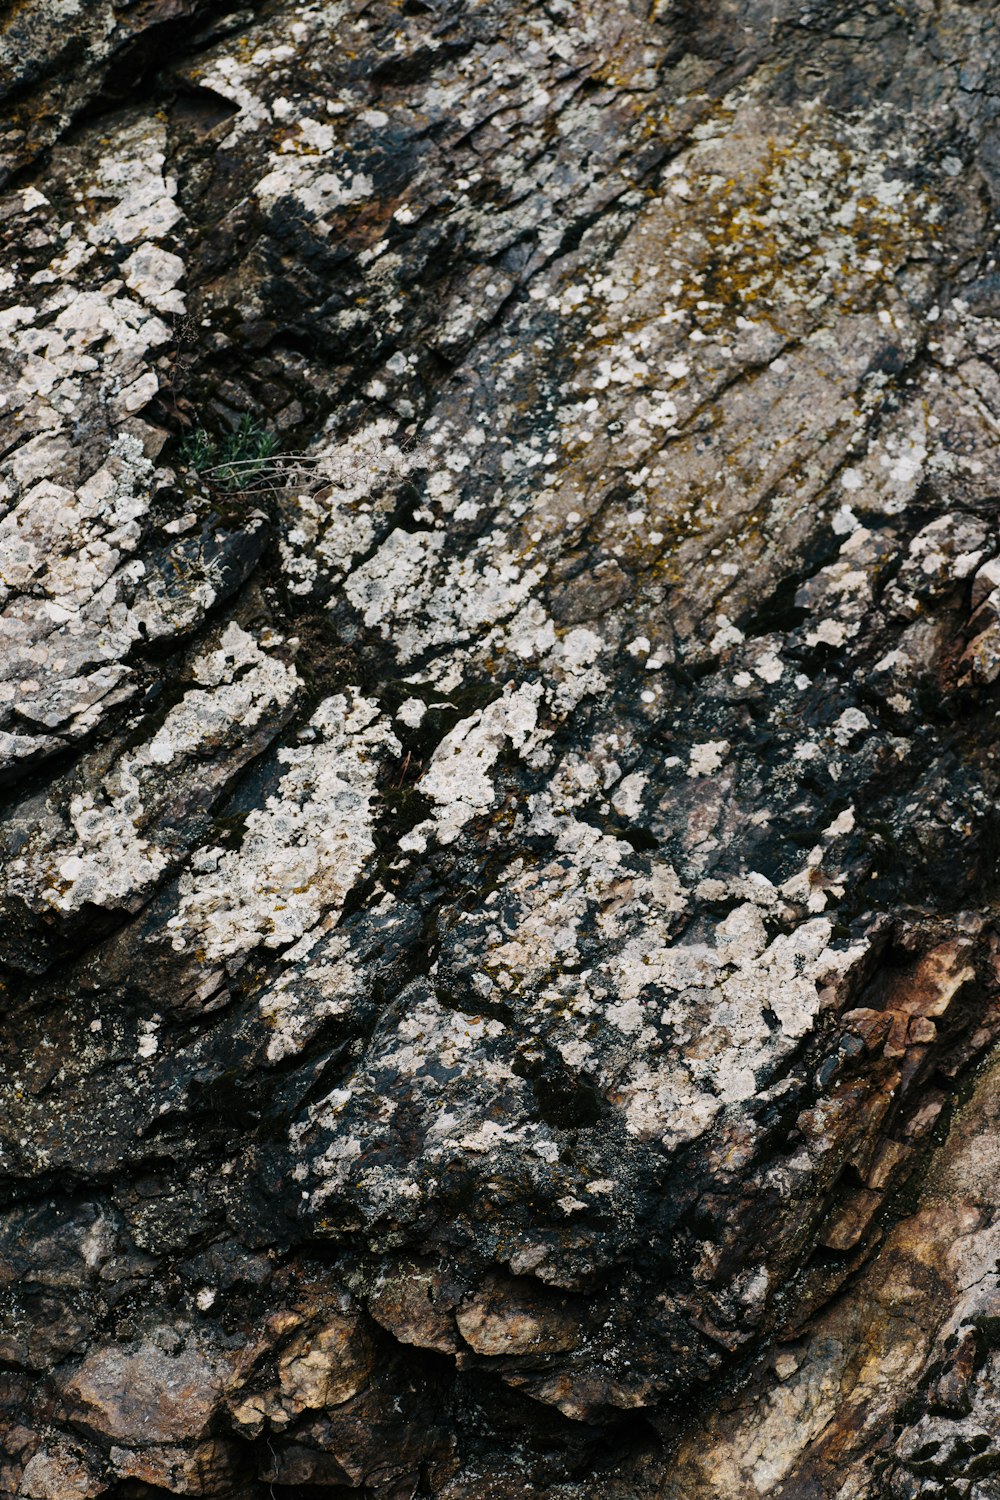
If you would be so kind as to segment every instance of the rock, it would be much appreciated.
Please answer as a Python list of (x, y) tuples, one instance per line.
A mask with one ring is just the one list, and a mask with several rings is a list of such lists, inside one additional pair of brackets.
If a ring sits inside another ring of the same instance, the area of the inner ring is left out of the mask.
[(113, 1445), (108, 1455), (117, 1475), (126, 1481), (130, 1479), (158, 1487), (166, 1487), (178, 1494), (221, 1496), (231, 1493), (232, 1474), (240, 1465), (239, 1450), (233, 1445), (212, 1440), (181, 1446), (148, 1445), (136, 1452)]
[(62, 1398), (77, 1420), (96, 1433), (127, 1443), (171, 1443), (204, 1436), (220, 1399), (222, 1386), (219, 1366), (195, 1344), (170, 1354), (151, 1339), (133, 1349), (105, 1347), (90, 1353), (62, 1386)]
[(881, 1192), (863, 1189), (852, 1195), (839, 1205), (833, 1222), (827, 1225), (821, 1235), (821, 1243), (833, 1250), (847, 1250), (855, 1246), (884, 1202)]
[(85, 1459), (76, 1457), (70, 1450), (56, 1448), (53, 1452), (41, 1448), (33, 1454), (24, 1468), (18, 1493), (28, 1500), (88, 1500), (101, 1494), (105, 1487), (101, 1480), (95, 1477)]
[(375, 1361), (356, 1319), (342, 1318), (323, 1325), (314, 1331), (297, 1337), (283, 1355), (278, 1366), (280, 1385), (286, 1404), (295, 1414), (304, 1410), (316, 1410), (339, 1405), (362, 1390)]
[(362, 4), (228, 8), (192, 0), (57, 7), (20, 0), (6, 22), (0, 148), (0, 966), (6, 1016), (0, 1084), (0, 1492), (32, 1499), (189, 1493), (265, 1500), (273, 1488), (460, 1500), (723, 1500), (988, 1498), (997, 1467), (995, 1043), (1000, 1031), (995, 897), (1000, 594), (996, 19), (989, 7), (638, 6)]
[(412, 1260), (404, 1260), (395, 1264), (389, 1263), (383, 1270), (376, 1286), (368, 1298), (368, 1308), (374, 1318), (400, 1342), (432, 1349), (444, 1354), (455, 1353), (460, 1347), (453, 1314), (463, 1290), (460, 1286), (449, 1285), (449, 1277), (433, 1264)]
[(496, 1281), (462, 1303), (456, 1313), (457, 1325), (463, 1339), (477, 1354), (491, 1356), (559, 1353), (575, 1348), (579, 1340), (578, 1323), (570, 1312), (539, 1295), (530, 1282), (505, 1284)]

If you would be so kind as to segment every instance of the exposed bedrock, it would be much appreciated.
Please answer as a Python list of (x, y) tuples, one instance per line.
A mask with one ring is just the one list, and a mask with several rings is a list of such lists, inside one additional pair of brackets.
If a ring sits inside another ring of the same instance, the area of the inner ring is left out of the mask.
[(377, 1500), (996, 1500), (1000, 1493), (1000, 935), (996, 922), (1000, 683), (1000, 29), (988, 4), (531, 3), (17, 0), (0, 25), (0, 962), (6, 1005), (0, 1074), (0, 1495), (36, 1500), (356, 1496)]

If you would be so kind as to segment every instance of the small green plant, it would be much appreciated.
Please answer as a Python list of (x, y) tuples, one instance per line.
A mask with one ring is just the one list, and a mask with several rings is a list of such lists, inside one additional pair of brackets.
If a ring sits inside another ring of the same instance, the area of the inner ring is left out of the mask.
[(216, 441), (203, 429), (199, 428), (185, 434), (178, 444), (178, 456), (182, 466), (198, 472), (210, 466), (216, 459), (218, 448)]
[(203, 477), (214, 487), (227, 491), (246, 489), (267, 468), (268, 462), (278, 448), (278, 439), (264, 429), (250, 414), (244, 414), (235, 430), (217, 440), (204, 429), (198, 428), (187, 434), (180, 442), (178, 452), (181, 463)]

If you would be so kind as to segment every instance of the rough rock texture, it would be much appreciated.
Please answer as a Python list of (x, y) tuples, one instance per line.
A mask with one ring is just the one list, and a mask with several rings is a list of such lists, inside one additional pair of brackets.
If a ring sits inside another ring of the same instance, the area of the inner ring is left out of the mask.
[[(0, 171), (0, 956), (6, 1005), (0, 1092), (0, 1494), (32, 1500), (197, 1496), (597, 1500), (995, 1500), (1000, 1494), (1000, 938), (995, 925), (1000, 677), (1000, 23), (988, 4), (500, 0), (273, 0), (242, 8), (211, 0), (16, 0), (2, 24)], [(231, 434), (247, 418), (305, 457), (234, 487), (199, 471), (189, 433)]]

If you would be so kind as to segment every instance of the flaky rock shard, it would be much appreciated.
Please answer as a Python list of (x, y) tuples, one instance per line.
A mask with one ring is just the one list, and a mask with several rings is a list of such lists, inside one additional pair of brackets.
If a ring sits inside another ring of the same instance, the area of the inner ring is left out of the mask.
[(0, 40), (0, 965), (5, 1007), (0, 1087), (0, 1495), (25, 1500), (349, 1496), (378, 1500), (995, 1500), (1000, 1482), (997, 835), (1000, 590), (999, 30), (991, 8), (964, 4), (711, 6), (361, 0), (236, 8), (209, 0), (78, 6), (17, 0)]

